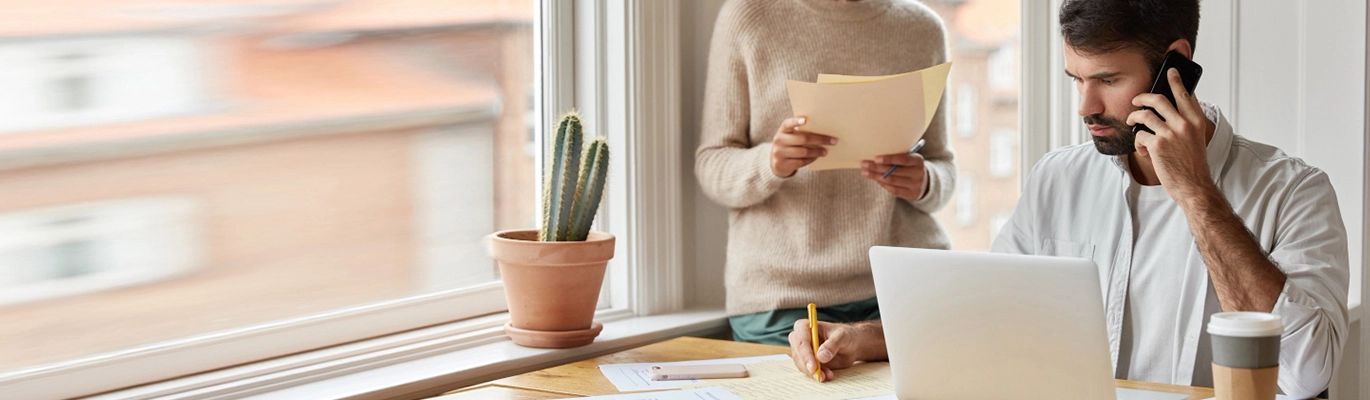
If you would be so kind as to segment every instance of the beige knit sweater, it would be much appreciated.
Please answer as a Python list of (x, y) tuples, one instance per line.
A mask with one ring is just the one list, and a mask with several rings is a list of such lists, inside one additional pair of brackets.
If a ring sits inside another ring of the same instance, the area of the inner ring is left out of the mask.
[(778, 178), (770, 169), (771, 140), (781, 121), (792, 116), (785, 86), (786, 79), (814, 81), (818, 74), (883, 75), (907, 72), (946, 62), (945, 32), (939, 17), (926, 6), (907, 0), (865, 0), (847, 3), (833, 0), (729, 0), (719, 14), (712, 40), (703, 110), (701, 145), (696, 154), (696, 172), (703, 190), (711, 199), (731, 209), (726, 265), (727, 309), (730, 316), (803, 306), (811, 302), (826, 306), (868, 299), (875, 295), (867, 251), (875, 245), (948, 249), (950, 239), (930, 215), (950, 199), (955, 179), (952, 150), (946, 146), (945, 97), (925, 135), (926, 143), (920, 153), (928, 160), (929, 190), (915, 203), (897, 198), (853, 169), (814, 171), (803, 168), (790, 178)]

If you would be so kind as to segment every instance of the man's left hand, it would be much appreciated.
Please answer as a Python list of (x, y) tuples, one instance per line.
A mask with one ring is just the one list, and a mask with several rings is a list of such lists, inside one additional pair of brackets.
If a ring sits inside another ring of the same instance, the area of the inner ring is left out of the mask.
[(1178, 72), (1173, 68), (1166, 72), (1176, 103), (1174, 107), (1162, 94), (1146, 93), (1134, 97), (1132, 104), (1139, 107), (1145, 106), (1155, 109), (1155, 113), (1145, 109), (1134, 111), (1128, 116), (1127, 124), (1131, 125), (1143, 123), (1155, 133), (1139, 131), (1136, 136), (1135, 144), (1139, 155), (1150, 157), (1161, 184), (1176, 202), (1188, 198), (1213, 185), (1207, 162), (1207, 137), (1211, 122), (1205, 116), (1197, 99), (1186, 90)]
[[(922, 197), (927, 180), (927, 175), (925, 167), (925, 160), (921, 154), (898, 153), (878, 156), (873, 160), (862, 160), (862, 176), (874, 181), (883, 188), (897, 197), (913, 202), (918, 200)], [(892, 166), (899, 166), (887, 179), (882, 177)]]

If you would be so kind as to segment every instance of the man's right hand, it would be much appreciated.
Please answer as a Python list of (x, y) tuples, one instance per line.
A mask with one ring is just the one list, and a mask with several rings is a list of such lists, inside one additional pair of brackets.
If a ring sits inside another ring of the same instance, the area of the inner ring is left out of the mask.
[(770, 160), (771, 169), (776, 176), (783, 177), (793, 176), (798, 169), (814, 162), (817, 158), (827, 155), (827, 150), (824, 146), (837, 144), (837, 139), (829, 136), (799, 131), (798, 127), (804, 125), (806, 118), (802, 117), (797, 117), (784, 120), (773, 138), (773, 144)]
[[(887, 352), (880, 321), (870, 321), (847, 324), (830, 323), (818, 321), (818, 333), (821, 343), (816, 359), (821, 363), (823, 374), (822, 382), (833, 380), (833, 369), (841, 369), (849, 367), (858, 361), (871, 361), (887, 359)], [(808, 319), (799, 319), (789, 337), (792, 359), (798, 370), (810, 376), (814, 374), (814, 356)]]

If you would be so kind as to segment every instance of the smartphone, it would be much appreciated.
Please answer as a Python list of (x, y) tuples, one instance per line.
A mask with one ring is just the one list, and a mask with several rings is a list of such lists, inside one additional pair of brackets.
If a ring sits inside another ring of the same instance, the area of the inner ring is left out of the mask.
[[(1149, 93), (1161, 94), (1165, 96), (1173, 106), (1177, 105), (1167, 75), (1168, 70), (1172, 68), (1177, 69), (1187, 92), (1192, 94), (1202, 74), (1202, 66), (1175, 51), (1171, 51), (1166, 54), (1162, 62)], [(1133, 126), (1133, 133), (1143, 131), (1154, 133), (1151, 129), (1140, 123)], [(1151, 107), (1143, 107), (1146, 109), (1156, 113)]]
[(707, 379), (724, 378), (744, 378), (749, 376), (745, 367), (740, 364), (720, 364), (718, 365), (689, 365), (667, 366), (652, 366), (649, 370), (649, 378), (654, 381), (667, 380)]

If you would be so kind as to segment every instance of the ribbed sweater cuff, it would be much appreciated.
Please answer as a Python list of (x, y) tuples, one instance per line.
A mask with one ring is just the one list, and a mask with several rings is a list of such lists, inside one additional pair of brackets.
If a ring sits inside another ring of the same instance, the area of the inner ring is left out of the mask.
[(772, 195), (779, 190), (780, 186), (787, 180), (795, 176), (785, 177), (780, 177), (775, 174), (771, 168), (770, 163), (770, 158), (773, 144), (768, 142), (753, 147), (749, 150), (753, 152), (753, 164), (754, 168), (753, 172), (761, 184), (761, 190), (768, 195)]

